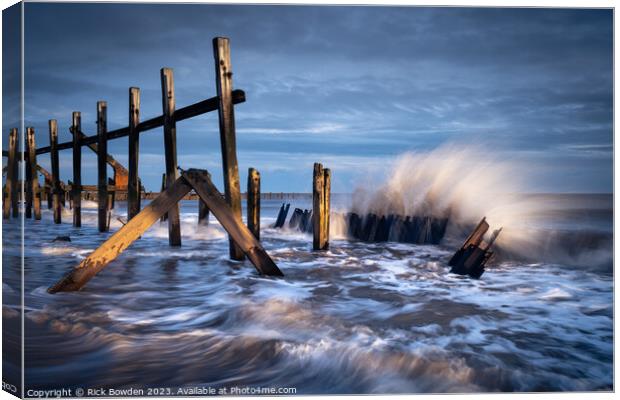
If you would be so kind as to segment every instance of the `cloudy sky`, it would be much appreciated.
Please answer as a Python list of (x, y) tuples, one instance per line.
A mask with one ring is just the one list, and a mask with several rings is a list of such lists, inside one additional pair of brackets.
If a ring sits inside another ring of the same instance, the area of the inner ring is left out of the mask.
[[(178, 108), (215, 95), (211, 38), (224, 35), (231, 39), (234, 86), (246, 92), (247, 102), (236, 107), (239, 166), (244, 187), (248, 166), (261, 170), (264, 191), (311, 191), (312, 162), (319, 161), (332, 169), (334, 192), (349, 192), (367, 172), (387, 167), (396, 156), (406, 151), (427, 152), (445, 143), (484, 143), (490, 151), (526, 166), (530, 191), (559, 192), (612, 192), (613, 123), (612, 10), (367, 7), (68, 4), (25, 4), (25, 123), (36, 128), (38, 145), (48, 145), (47, 119), (58, 119), (61, 141), (70, 140), (71, 111), (83, 112), (83, 130), (90, 135), (95, 133), (96, 100), (108, 100), (109, 130), (127, 125), (128, 87), (137, 85), (142, 91), (142, 119), (161, 114), (160, 67), (174, 68)], [(216, 114), (209, 114), (177, 125), (179, 166), (208, 168), (221, 188), (221, 158)], [(162, 129), (148, 132), (141, 136), (140, 175), (148, 190), (157, 190), (164, 167)], [(96, 156), (85, 149), (83, 183), (96, 183)], [(108, 145), (113, 156), (126, 164), (127, 140), (119, 138)], [(61, 178), (71, 179), (71, 151), (61, 154)], [(14, 120), (5, 105), (3, 142), (6, 146), (7, 121)], [(49, 166), (49, 156), (41, 156), (40, 164)]]

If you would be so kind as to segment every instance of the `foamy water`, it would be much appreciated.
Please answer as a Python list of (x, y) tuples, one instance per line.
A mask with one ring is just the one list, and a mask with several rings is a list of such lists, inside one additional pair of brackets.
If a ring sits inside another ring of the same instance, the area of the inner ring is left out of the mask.
[[(167, 224), (157, 224), (90, 282), (81, 292), (50, 295), (45, 290), (110, 235), (96, 231), (96, 208), (84, 208), (82, 229), (72, 229), (68, 211), (62, 225), (53, 225), (50, 210), (44, 210), (42, 221), (26, 221), (25, 299), (26, 319), (26, 387), (31, 389), (57, 387), (126, 387), (206, 385), (221, 387), (249, 385), (295, 387), (298, 393), (385, 393), (578, 390), (608, 390), (612, 388), (612, 269), (590, 266), (586, 259), (580, 265), (510, 259), (493, 263), (479, 281), (448, 273), (447, 260), (455, 249), (451, 245), (425, 246), (400, 243), (358, 243), (333, 234), (329, 252), (312, 252), (312, 236), (267, 227), (274, 222), (280, 202), (263, 200), (261, 238), (266, 249), (286, 276), (282, 278), (259, 277), (251, 263), (228, 261), (228, 238), (212, 216), (209, 228), (197, 227), (197, 202), (184, 202), (182, 209), (183, 248), (168, 247)], [(19, 257), (17, 221), (4, 222), (3, 286), (5, 327), (19, 320)], [(570, 213), (572, 224), (600, 226), (599, 215), (591, 211), (579, 221)], [(553, 219), (548, 212), (538, 229), (573, 230)], [(58, 235), (71, 235), (72, 243), (51, 242)], [(295, 199), (290, 208), (309, 206)], [(118, 203), (118, 215), (124, 215), (124, 203)], [(121, 227), (113, 216), (112, 231)], [(597, 249), (605, 251), (605, 241)]]

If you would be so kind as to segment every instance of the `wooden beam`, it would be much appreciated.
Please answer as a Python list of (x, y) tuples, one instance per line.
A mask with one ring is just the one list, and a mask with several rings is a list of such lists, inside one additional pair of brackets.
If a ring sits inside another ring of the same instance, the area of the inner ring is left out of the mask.
[(178, 179), (136, 215), (70, 272), (53, 286), (48, 289), (48, 293), (53, 293), (79, 290), (109, 263), (115, 259), (130, 245), (136, 240), (165, 213), (174, 206), (192, 189), (185, 179)]
[(139, 132), (137, 128), (140, 117), (140, 89), (132, 86), (129, 90), (129, 135), (128, 139), (129, 145), (129, 163), (128, 161), (129, 175), (127, 189), (127, 219), (129, 220), (139, 213), (140, 209), (140, 187), (138, 170), (139, 150)]
[(249, 168), (248, 172), (247, 191), (247, 225), (249, 230), (250, 230), (257, 240), (260, 240), (260, 174), (255, 168)]
[(8, 219), (11, 213), (11, 209), (12, 207), (14, 219), (18, 216), (18, 170), (17, 166), (18, 162), (17, 157), (17, 150), (18, 132), (17, 128), (12, 128), (9, 132), (7, 169), (6, 186), (6, 196), (3, 205), (3, 218)]
[(191, 186), (200, 197), (207, 205), (213, 214), (237, 245), (254, 265), (258, 272), (262, 274), (276, 276), (283, 276), (283, 274), (263, 248), (260, 243), (243, 223), (239, 221), (237, 217), (226, 203), (222, 195), (213, 184), (209, 178), (207, 171), (194, 169), (182, 172), (182, 176)]
[(108, 189), (107, 166), (107, 162), (106, 158), (107, 154), (107, 104), (104, 100), (97, 102), (97, 114), (98, 150), (97, 154), (98, 176), (98, 228), (99, 232), (107, 232), (109, 228), (108, 223)]
[[(79, 135), (73, 134), (73, 182), (72, 186), (73, 206), (73, 227), (81, 227), (81, 144)], [(72, 128), (74, 132), (81, 132), (81, 112), (72, 112)]]
[[(218, 110), (219, 104), (219, 97), (213, 97), (180, 109), (176, 110), (173, 121), (177, 122), (210, 112)], [(142, 133), (164, 126), (164, 115), (141, 122), (138, 126), (138, 131)], [(125, 127), (108, 132), (108, 140), (112, 140), (128, 136), (129, 134), (129, 127)], [(232, 93), (233, 104), (237, 104), (245, 102), (245, 93), (241, 90), (234, 90)], [(82, 138), (82, 146), (98, 143), (97, 135), (92, 136), (86, 136)], [(72, 141), (58, 144), (58, 150), (72, 149)], [(50, 146), (40, 148), (36, 150), (37, 155), (48, 153), (51, 151)]]
[[(218, 37), (213, 39), (213, 46), (215, 62), (217, 95), (219, 100), (219, 110), (218, 114), (221, 146), (225, 195), (226, 201), (238, 221), (242, 222), (240, 183), (236, 150), (236, 140), (234, 110), (232, 96), (232, 70), (230, 56), (229, 38)], [(244, 258), (242, 250), (236, 246), (233, 239), (229, 236), (229, 247), (230, 257), (235, 260), (240, 260)]]
[[(161, 68), (162, 103), (164, 119), (164, 139), (167, 187), (171, 186), (177, 177), (177, 165), (176, 132), (176, 123), (174, 119), (175, 109), (174, 86), (173, 72), (171, 68)], [(181, 246), (180, 213), (179, 205), (175, 203), (168, 212), (169, 245), (173, 246)]]
[(30, 188), (32, 203), (34, 214), (34, 220), (41, 220), (41, 197), (38, 179), (36, 155), (36, 145), (34, 128), (28, 128), (27, 133), (27, 138), (28, 158), (29, 170), (31, 171)]

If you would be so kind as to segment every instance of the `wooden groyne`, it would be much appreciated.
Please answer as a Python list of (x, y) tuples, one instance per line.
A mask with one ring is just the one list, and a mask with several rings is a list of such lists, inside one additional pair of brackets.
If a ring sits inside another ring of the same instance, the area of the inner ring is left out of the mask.
[[(168, 225), (169, 246), (182, 246), (182, 231), (179, 202), (183, 200), (197, 200), (198, 224), (207, 225), (211, 213), (228, 233), (230, 259), (241, 261), (247, 257), (261, 275), (282, 276), (282, 272), (260, 244), (260, 215), (261, 199), (312, 199), (312, 210), (294, 209), (287, 227), (312, 234), (312, 248), (316, 251), (328, 250), (331, 217), (331, 170), (318, 163), (313, 166), (311, 198), (308, 193), (261, 193), (261, 176), (258, 170), (249, 167), (246, 194), (241, 193), (237, 155), (234, 105), (245, 102), (245, 92), (233, 89), (229, 39), (220, 37), (212, 39), (215, 67), (216, 96), (185, 107), (176, 108), (173, 69), (164, 67), (160, 71), (162, 115), (141, 121), (139, 88), (130, 86), (128, 94), (128, 126), (110, 131), (107, 126), (107, 101), (96, 102), (97, 121), (96, 134), (88, 135), (82, 131), (81, 112), (74, 111), (69, 131), (73, 139), (59, 144), (57, 120), (48, 120), (49, 146), (36, 148), (34, 127), (27, 127), (24, 152), (18, 149), (18, 129), (10, 129), (8, 150), (2, 153), (7, 157), (6, 182), (3, 191), (3, 219), (18, 218), (21, 192), (25, 218), (41, 219), (41, 204), (44, 199), (53, 211), (54, 224), (62, 224), (62, 209), (68, 206), (73, 210), (73, 227), (81, 227), (82, 200), (97, 201), (97, 226), (100, 233), (109, 232), (112, 210), (119, 200), (127, 200), (127, 221), (120, 219), (123, 226), (69, 273), (48, 289), (50, 293), (78, 290), (116, 258), (158, 220)], [(444, 236), (449, 219), (428, 216), (366, 215), (349, 213), (341, 216), (346, 221), (350, 238), (370, 242), (394, 241), (423, 244), (438, 244)], [(217, 111), (224, 183), (221, 193), (211, 181), (211, 174), (205, 170), (179, 168), (177, 156), (177, 122)], [(165, 168), (160, 192), (148, 192), (142, 185), (139, 174), (140, 135), (162, 127), (165, 158)], [(449, 262), (453, 272), (479, 277), (492, 254), (490, 250), (500, 231), (495, 231), (487, 242), (482, 241), (489, 225), (483, 220)], [(97, 155), (97, 185), (82, 184), (82, 150), (85, 146)], [(108, 141), (128, 137), (128, 169), (108, 153)], [(61, 182), (59, 151), (72, 149), (72, 180)], [(291, 204), (284, 201), (273, 227), (284, 228)], [(51, 172), (40, 166), (37, 159), (49, 153)], [(242, 223), (241, 204), (243, 198), (247, 203), (247, 226)], [(25, 163), (24, 176), (20, 179), (18, 166), (21, 159)], [(113, 167), (114, 177), (108, 177), (108, 166)], [(151, 200), (149, 204), (142, 208), (143, 199)], [(43, 175), (43, 187), (39, 182), (38, 173)]]
[[(233, 89), (229, 39), (220, 37), (213, 40), (217, 96), (176, 110), (173, 69), (164, 67), (160, 71), (162, 95), (162, 115), (140, 122), (140, 89), (135, 87), (129, 88), (129, 118), (127, 127), (111, 131), (107, 130), (107, 101), (97, 101), (97, 134), (90, 136), (82, 131), (80, 111), (73, 112), (71, 128), (72, 138), (70, 142), (58, 143), (58, 126), (56, 120), (49, 120), (50, 146), (36, 148), (34, 127), (27, 128), (26, 152), (18, 152), (18, 129), (11, 129), (9, 136), (9, 150), (2, 154), (8, 157), (6, 184), (3, 191), (3, 218), (18, 217), (20, 184), (26, 187), (24, 209), (26, 218), (40, 219), (40, 202), (45, 196), (51, 203), (55, 223), (62, 224), (62, 210), (68, 197), (73, 211), (73, 226), (81, 227), (81, 203), (83, 199), (96, 200), (98, 205), (98, 230), (105, 233), (109, 230), (112, 208), (121, 197), (127, 199), (128, 217), (123, 226), (67, 275), (49, 289), (50, 293), (80, 289), (95, 275), (144, 233), (155, 222), (167, 214), (169, 245), (181, 246), (181, 232), (179, 201), (186, 199), (198, 199), (199, 223), (206, 224), (211, 213), (229, 234), (231, 260), (243, 260), (246, 256), (261, 274), (279, 276), (283, 274), (260, 244), (260, 173), (251, 167), (248, 182), (248, 227), (243, 225), (241, 215), (241, 198), (235, 136), (234, 105), (245, 101), (245, 92)], [(212, 182), (208, 171), (192, 169), (179, 173), (176, 142), (176, 122), (217, 110), (218, 114), (224, 181), (224, 194), (220, 193)], [(161, 193), (148, 193), (141, 185), (138, 168), (140, 135), (160, 127), (163, 129), (165, 156), (165, 173)], [(97, 185), (83, 185), (81, 177), (81, 153), (84, 146), (97, 154)], [(128, 170), (108, 154), (108, 141), (128, 136)], [(73, 180), (65, 184), (60, 179), (59, 150), (73, 149)], [(49, 154), (52, 168), (51, 174), (37, 164), (37, 156)], [(26, 177), (20, 182), (18, 163), (22, 156), (26, 163)], [(38, 182), (38, 172), (46, 176), (43, 189)], [(108, 164), (114, 169), (114, 176), (111, 180), (107, 174)], [(141, 209), (141, 199), (153, 200), (145, 207)]]

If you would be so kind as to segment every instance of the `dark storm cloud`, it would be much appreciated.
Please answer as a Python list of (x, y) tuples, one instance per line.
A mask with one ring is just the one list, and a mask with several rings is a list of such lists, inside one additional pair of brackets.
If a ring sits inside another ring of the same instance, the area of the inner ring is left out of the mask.
[[(143, 119), (161, 114), (159, 67), (174, 67), (178, 108), (214, 95), (211, 37), (230, 36), (235, 87), (245, 89), (248, 101), (236, 108), (240, 171), (250, 166), (270, 172), (264, 190), (309, 191), (312, 161), (323, 161), (334, 169), (336, 191), (351, 191), (352, 179), (365, 168), (384, 165), (396, 155), (406, 150), (425, 151), (449, 141), (482, 141), (505, 154), (539, 168), (538, 179), (531, 187), (548, 191), (612, 191), (612, 12), (608, 10), (363, 7), (246, 6), (111, 4), (27, 4), (26, 9), (26, 121), (37, 128), (39, 144), (47, 144), (46, 119), (57, 118), (61, 127), (61, 140), (69, 140), (70, 111), (82, 110), (87, 133), (94, 133), (95, 101), (108, 100), (110, 128), (127, 125), (127, 87), (141, 86)], [(216, 115), (209, 115), (179, 124), (179, 165), (210, 168), (217, 180), (221, 177)], [(143, 180), (152, 189), (158, 187), (163, 157), (161, 132), (152, 132), (144, 136), (141, 145)], [(117, 140), (109, 147), (120, 160), (125, 159), (127, 140)], [(64, 178), (70, 180), (70, 156), (61, 170)], [(84, 177), (95, 181), (94, 169)]]

